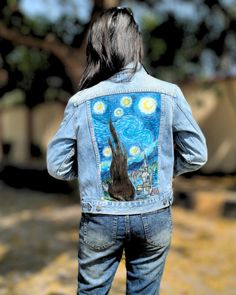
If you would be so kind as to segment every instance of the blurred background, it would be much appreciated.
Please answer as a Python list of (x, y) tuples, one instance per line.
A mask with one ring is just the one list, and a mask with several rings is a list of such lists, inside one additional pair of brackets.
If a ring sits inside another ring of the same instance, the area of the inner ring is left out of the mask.
[[(80, 78), (85, 66), (86, 35), (91, 18), (102, 9), (117, 6), (131, 7), (143, 35), (145, 46), (144, 66), (152, 76), (179, 84), (191, 106), (194, 115), (206, 136), (209, 155), (208, 163), (199, 171), (174, 179), (175, 200), (173, 210), (174, 225), (172, 247), (167, 262), (161, 289), (162, 295), (219, 295), (236, 295), (236, 107), (236, 0), (162, 0), (158, 1), (74, 0), (0, 0), (0, 228), (0, 295), (76, 295), (78, 230), (81, 211), (77, 183), (57, 181), (47, 174), (45, 159), (47, 144), (57, 129), (69, 98), (77, 91)], [(125, 268), (123, 259), (115, 278), (110, 294), (125, 294)]]

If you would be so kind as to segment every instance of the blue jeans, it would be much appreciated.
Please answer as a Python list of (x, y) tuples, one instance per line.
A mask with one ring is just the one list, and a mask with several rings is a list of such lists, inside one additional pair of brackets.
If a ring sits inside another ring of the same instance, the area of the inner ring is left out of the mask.
[(126, 287), (126, 294), (131, 295), (150, 295), (159, 294), (160, 284), (167, 254), (170, 246), (172, 233), (172, 224), (171, 207), (167, 207), (154, 212), (134, 215), (122, 215), (82, 214), (80, 225), (80, 240), (78, 255), (79, 264), (78, 279), (78, 295), (103, 295), (108, 294), (116, 271), (123, 254), (123, 249), (125, 253), (127, 274)]

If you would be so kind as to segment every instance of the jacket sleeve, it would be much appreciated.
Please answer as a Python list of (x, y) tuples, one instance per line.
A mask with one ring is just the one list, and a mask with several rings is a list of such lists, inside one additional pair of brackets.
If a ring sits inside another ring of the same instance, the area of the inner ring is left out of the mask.
[(174, 170), (173, 177), (177, 176), (184, 173), (194, 171), (202, 167), (207, 161), (207, 150), (206, 141), (204, 136), (198, 125), (192, 115), (191, 109), (184, 96), (180, 88), (176, 86), (177, 88), (175, 97), (173, 99), (173, 136), (175, 147)]
[(64, 111), (64, 116), (58, 130), (52, 139), (49, 143), (47, 149), (47, 169), (49, 174), (55, 178), (63, 180), (72, 180), (77, 178), (77, 161), (76, 138), (76, 128), (75, 124), (76, 116), (76, 107), (70, 99)]

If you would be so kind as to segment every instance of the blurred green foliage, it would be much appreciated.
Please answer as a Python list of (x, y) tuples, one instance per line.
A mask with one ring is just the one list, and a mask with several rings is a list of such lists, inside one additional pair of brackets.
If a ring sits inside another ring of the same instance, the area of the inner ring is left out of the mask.
[[(161, 79), (176, 82), (194, 78), (202, 78), (218, 76), (231, 76), (236, 74), (236, 8), (235, 1), (219, 0), (206, 0), (188, 1), (184, 0), (137, 1), (117, 1), (122, 5), (132, 7), (134, 15), (140, 26), (144, 39), (146, 53), (145, 58), (145, 64), (151, 73)], [(8, 83), (0, 91), (0, 97), (5, 93), (17, 88), (25, 92), (26, 96), (25, 101), (30, 107), (46, 99), (66, 100), (69, 94), (76, 91), (77, 80), (66, 68), (65, 61), (57, 57), (54, 50), (46, 50), (40, 45), (49, 40), (57, 40), (59, 47), (65, 46), (76, 50), (82, 47), (86, 39), (86, 34), (89, 24), (79, 17), (74, 6), (77, 1), (55, 1), (55, 5), (59, 5), (61, 13), (57, 19), (51, 20), (46, 14), (31, 17), (23, 11), (19, 5), (20, 1), (12, 0), (1, 0), (0, 5), (0, 62), (3, 69), (8, 72)], [(1, 34), (1, 25), (14, 33), (10, 38)], [(92, 14), (98, 9), (97, 3), (102, 1), (91, 1), (92, 8), (87, 5)], [(31, 37), (35, 42), (34, 47), (23, 40), (19, 41), (21, 37)], [(74, 67), (82, 67), (78, 62)], [(60, 81), (60, 83), (52, 83), (49, 81)], [(68, 60), (72, 57), (69, 53)]]
[(32, 48), (31, 50), (24, 46), (17, 46), (19, 47), (15, 47), (6, 57), (6, 60), (8, 64), (12, 67), (17, 69), (24, 74), (26, 74), (30, 72), (33, 72), (39, 69), (42, 69), (48, 66), (48, 53), (44, 51), (45, 52), (40, 52), (40, 50), (36, 48)]

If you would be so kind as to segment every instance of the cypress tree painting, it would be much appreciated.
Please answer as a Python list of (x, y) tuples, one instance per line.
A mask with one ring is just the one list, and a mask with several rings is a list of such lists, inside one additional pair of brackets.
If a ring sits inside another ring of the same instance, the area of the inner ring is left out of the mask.
[(111, 182), (108, 187), (108, 192), (110, 196), (114, 198), (123, 201), (128, 201), (132, 200), (134, 196), (135, 190), (129, 178), (127, 168), (127, 153), (123, 144), (123, 152), (119, 140), (114, 127), (111, 120), (109, 122), (110, 131), (114, 141), (115, 146), (114, 148), (109, 137), (108, 142), (112, 152), (112, 161), (110, 166), (110, 170)]

